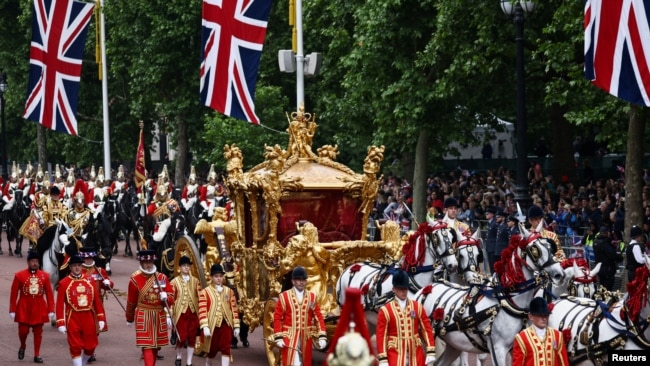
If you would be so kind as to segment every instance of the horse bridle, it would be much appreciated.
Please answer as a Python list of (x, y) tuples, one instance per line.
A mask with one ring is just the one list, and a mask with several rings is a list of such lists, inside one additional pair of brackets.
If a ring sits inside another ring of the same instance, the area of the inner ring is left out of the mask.
[[(457, 271), (458, 274), (461, 275), (467, 272), (475, 272), (479, 268), (480, 268), (479, 264), (478, 257), (474, 255), (474, 247), (478, 252), (480, 249), (477, 245), (469, 244), (461, 244), (456, 247), (456, 256), (459, 263)], [(460, 257), (460, 251), (464, 249), (467, 253), (468, 262), (466, 268), (461, 268)]]
[[(431, 247), (427, 247), (427, 249), (433, 257), (441, 260), (447, 257), (455, 254), (452, 244), (448, 236), (449, 230), (448, 228), (441, 228), (430, 233), (432, 240), (435, 244)], [(445, 247), (443, 249), (441, 255), (434, 249), (441, 245), (440, 240), (444, 242)], [(442, 239), (438, 238), (442, 237)]]
[[(529, 242), (524, 249), (524, 253), (532, 259), (534, 264), (538, 267), (537, 270), (541, 270), (552, 265), (556, 263), (553, 253), (551, 253), (550, 245), (541, 243), (539, 239), (544, 239), (540, 236), (538, 236), (529, 241)], [(547, 260), (543, 264), (539, 265), (538, 262), (542, 255), (542, 254), (538, 245), (542, 246), (547, 250), (549, 254)], [(528, 262), (524, 261), (524, 263), (529, 270), (534, 272), (535, 270), (528, 266)], [(537, 245), (534, 243), (538, 243)]]

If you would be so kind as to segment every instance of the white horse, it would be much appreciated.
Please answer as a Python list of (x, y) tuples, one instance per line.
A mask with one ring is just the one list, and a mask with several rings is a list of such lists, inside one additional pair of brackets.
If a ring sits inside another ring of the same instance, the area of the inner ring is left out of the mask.
[(563, 334), (567, 343), (567, 351), (572, 365), (595, 365), (608, 364), (608, 350), (639, 350), (650, 351), (650, 298), (648, 294), (650, 290), (650, 258), (646, 256), (646, 265), (637, 270), (636, 279), (627, 285), (628, 292), (620, 299), (615, 296), (611, 296), (602, 301), (583, 298), (569, 297), (553, 302), (552, 313), (549, 318), (549, 326), (559, 329)]
[(560, 285), (553, 285), (552, 292), (556, 299), (565, 294), (571, 296), (589, 298), (593, 299), (598, 294), (599, 286), (597, 274), (599, 273), (601, 267), (601, 263), (597, 263), (593, 269), (590, 269), (588, 262), (584, 259), (571, 258), (566, 260), (561, 263), (565, 273), (565, 279)]
[(402, 267), (409, 274), (410, 280), (409, 295), (413, 294), (422, 287), (434, 281), (437, 276), (441, 276), (446, 271), (452, 272), (456, 270), (458, 263), (454, 253), (453, 245), (456, 240), (456, 231), (439, 221), (432, 225), (425, 223), (421, 224), (417, 231), (409, 237), (409, 241), (403, 246), (404, 257), (399, 261), (390, 265), (374, 263), (356, 263), (346, 268), (337, 281), (336, 290), (338, 303), (343, 304), (345, 300), (345, 289), (350, 288), (360, 288), (362, 293), (361, 300), (365, 310), (371, 310), (375, 311), (393, 297), (392, 288), (392, 275)]
[(40, 256), (42, 269), (49, 274), (52, 287), (54, 290), (59, 281), (59, 270), (60, 264), (57, 255), (62, 257), (65, 252), (65, 248), (66, 244), (59, 237), (63, 235), (66, 235), (71, 231), (69, 226), (63, 221), (57, 219), (57, 224), (47, 228), (37, 240), (36, 249)]
[(480, 228), (471, 236), (464, 236), (457, 243), (455, 251), (458, 264), (456, 273), (450, 275), (450, 281), (454, 283), (463, 284), (482, 283), (485, 278), (480, 272), (480, 266), (484, 259), (482, 253), (482, 240), (480, 236)]
[(564, 277), (563, 269), (555, 260), (549, 242), (537, 232), (531, 233), (521, 226), (521, 235), (512, 236), (509, 247), (502, 252), (501, 260), (495, 263), (495, 275), (491, 286), (475, 284), (462, 286), (443, 281), (434, 283), (425, 287), (416, 293), (415, 298), (422, 303), (430, 317), (438, 338), (442, 338), (447, 345), (438, 358), (438, 365), (450, 365), (460, 356), (461, 352), (478, 353), (490, 353), (493, 366), (505, 364), (516, 334), (522, 329), (522, 320), (526, 316), (527, 308), (537, 289), (543, 284), (545, 277), (558, 284)]

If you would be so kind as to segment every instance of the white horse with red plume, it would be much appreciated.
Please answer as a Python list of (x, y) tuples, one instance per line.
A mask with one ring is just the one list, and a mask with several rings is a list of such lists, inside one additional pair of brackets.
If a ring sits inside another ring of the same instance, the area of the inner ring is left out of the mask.
[(520, 230), (522, 234), (511, 237), (510, 246), (502, 251), (501, 260), (495, 263), (495, 275), (490, 284), (472, 284), (468, 286), (461, 286), (444, 281), (431, 284), (418, 291), (414, 297), (420, 301), (431, 318), (437, 337), (443, 339), (446, 344), (444, 351), (439, 354), (438, 365), (450, 365), (459, 358), (461, 352), (477, 353), (490, 353), (493, 366), (505, 365), (516, 334), (522, 329), (522, 320), (527, 316), (527, 307), (537, 291), (549, 277), (556, 284), (564, 279), (564, 272), (560, 264), (555, 261), (550, 243), (536, 231), (530, 233), (522, 226)]
[(361, 288), (361, 299), (364, 309), (375, 311), (393, 298), (392, 287), (392, 276), (399, 268), (403, 269), (409, 274), (410, 282), (409, 292), (412, 294), (424, 286), (444, 275), (445, 271), (450, 273), (456, 271), (458, 263), (454, 253), (454, 244), (457, 239), (457, 232), (439, 220), (433, 223), (422, 223), (416, 232), (409, 236), (409, 240), (402, 248), (404, 255), (400, 261), (389, 265), (368, 262), (356, 263), (346, 268), (337, 281), (336, 290), (338, 303), (343, 304), (345, 300), (345, 292), (347, 288)]
[(479, 283), (483, 282), (485, 279), (480, 272), (480, 266), (483, 261), (482, 241), (479, 228), (470, 236), (465, 233), (462, 234), (462, 238), (458, 240), (455, 251), (458, 264), (456, 273), (450, 275), (451, 282), (462, 284)]
[(567, 351), (572, 365), (595, 365), (608, 364), (608, 352), (615, 350), (642, 350), (650, 353), (650, 258), (645, 256), (646, 264), (637, 269), (635, 280), (627, 284), (627, 293), (620, 298), (616, 296), (611, 296), (603, 300), (594, 300), (585, 298), (569, 297), (551, 303), (552, 313), (549, 318), (549, 325), (561, 331), (567, 344)]
[(552, 292), (555, 298), (564, 294), (575, 297), (593, 298), (598, 294), (599, 290), (598, 274), (602, 263), (597, 263), (593, 269), (590, 269), (588, 262), (583, 258), (570, 258), (561, 262), (561, 266), (564, 268), (565, 276), (565, 280), (558, 285), (552, 285)]

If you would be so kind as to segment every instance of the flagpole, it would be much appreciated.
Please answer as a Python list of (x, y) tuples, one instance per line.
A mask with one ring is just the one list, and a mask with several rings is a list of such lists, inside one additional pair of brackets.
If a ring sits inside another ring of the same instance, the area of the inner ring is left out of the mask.
[(105, 179), (110, 181), (112, 172), (111, 169), (110, 135), (109, 111), (108, 106), (107, 67), (106, 57), (105, 36), (105, 22), (103, 9), (104, 5), (104, 0), (99, 0), (100, 6), (100, 37), (101, 47), (102, 79), (102, 91), (103, 113), (103, 128), (104, 136), (103, 140), (104, 144), (104, 163)]
[(304, 60), (302, 14), (302, 0), (295, 0), (295, 9), (296, 15), (295, 19), (296, 37), (296, 55), (295, 59), (296, 63), (296, 72), (297, 104), (296, 111), (300, 111), (300, 107), (304, 105)]

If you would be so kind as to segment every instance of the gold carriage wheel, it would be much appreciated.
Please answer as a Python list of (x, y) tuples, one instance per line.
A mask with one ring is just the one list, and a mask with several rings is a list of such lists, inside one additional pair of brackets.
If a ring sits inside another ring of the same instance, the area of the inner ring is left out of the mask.
[(265, 302), (263, 316), (263, 333), (265, 349), (269, 366), (280, 366), (281, 362), (281, 356), (277, 347), (273, 341), (273, 336), (274, 332), (273, 327), (273, 319), (277, 298), (271, 298)]
[(175, 247), (173, 275), (174, 276), (178, 275), (179, 266), (177, 265), (181, 257), (184, 255), (189, 256), (192, 262), (191, 269), (192, 275), (198, 278), (201, 282), (202, 289), (208, 286), (199, 250), (192, 238), (186, 235), (182, 235), (177, 241)]

